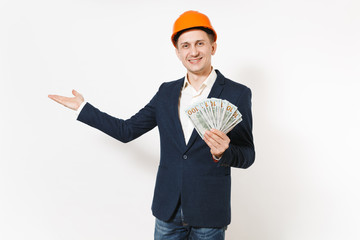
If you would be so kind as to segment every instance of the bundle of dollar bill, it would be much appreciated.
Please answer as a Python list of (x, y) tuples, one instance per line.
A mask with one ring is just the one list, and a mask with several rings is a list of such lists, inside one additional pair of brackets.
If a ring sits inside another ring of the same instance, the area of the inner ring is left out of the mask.
[(215, 98), (208, 98), (192, 105), (187, 109), (185, 111), (187, 115), (191, 120), (193, 124), (199, 135), (203, 138), (205, 131), (212, 129), (217, 129), (227, 134), (229, 132), (239, 123), (242, 121), (242, 116), (235, 105), (226, 100)]

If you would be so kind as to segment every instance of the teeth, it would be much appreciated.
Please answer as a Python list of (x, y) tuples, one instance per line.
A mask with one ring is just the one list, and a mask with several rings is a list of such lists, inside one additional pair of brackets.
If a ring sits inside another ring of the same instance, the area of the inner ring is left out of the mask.
[(197, 58), (199, 59), (191, 59), (188, 61), (192, 62), (196, 62), (201, 60), (201, 58)]

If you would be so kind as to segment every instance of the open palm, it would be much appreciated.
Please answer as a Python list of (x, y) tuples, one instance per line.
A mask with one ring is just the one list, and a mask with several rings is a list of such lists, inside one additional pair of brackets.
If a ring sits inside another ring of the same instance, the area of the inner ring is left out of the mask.
[(78, 109), (84, 100), (83, 96), (81, 94), (74, 90), (72, 90), (72, 95), (73, 93), (74, 97), (68, 97), (57, 95), (48, 95), (49, 98), (71, 109), (76, 110)]

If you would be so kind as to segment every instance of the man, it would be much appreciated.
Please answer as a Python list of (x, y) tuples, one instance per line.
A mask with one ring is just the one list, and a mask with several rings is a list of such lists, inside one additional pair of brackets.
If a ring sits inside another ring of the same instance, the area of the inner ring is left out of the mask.
[[(98, 129), (123, 142), (131, 141), (157, 126), (160, 134), (161, 154), (152, 207), (153, 214), (156, 218), (155, 239), (224, 239), (225, 230), (230, 221), (230, 167), (247, 168), (253, 164), (255, 156), (252, 133), (251, 92), (249, 88), (225, 78), (218, 70), (214, 70), (211, 64), (211, 59), (216, 51), (216, 43), (217, 35), (206, 15), (195, 11), (186, 11), (175, 21), (173, 34), (171, 38), (176, 49), (176, 53), (187, 71), (187, 75), (179, 80), (163, 83), (151, 101), (142, 109), (130, 119), (124, 120), (115, 118), (100, 111), (88, 103), (84, 102), (82, 95), (73, 90), (74, 97), (70, 98), (49, 94), (50, 98), (72, 109), (77, 110), (81, 109), (78, 120)], [(215, 129), (206, 132), (203, 140), (196, 132), (190, 120), (185, 114), (184, 110), (193, 103), (208, 97), (213, 97), (225, 99), (237, 106), (242, 115), (243, 119), (232, 131), (227, 134)]]

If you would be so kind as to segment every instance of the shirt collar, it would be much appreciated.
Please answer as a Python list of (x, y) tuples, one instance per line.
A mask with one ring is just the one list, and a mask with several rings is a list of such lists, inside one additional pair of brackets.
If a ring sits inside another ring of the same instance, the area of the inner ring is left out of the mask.
[[(214, 83), (217, 77), (217, 75), (214, 68), (212, 66), (212, 70), (211, 72), (207, 78), (202, 84), (200, 88), (201, 89), (206, 87), (207, 86), (212, 87), (212, 86)], [(185, 80), (183, 86), (183, 90), (186, 88), (191, 85), (188, 79), (188, 77), (186, 73)]]

